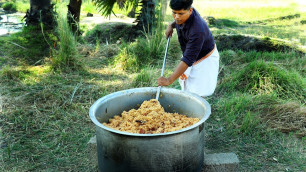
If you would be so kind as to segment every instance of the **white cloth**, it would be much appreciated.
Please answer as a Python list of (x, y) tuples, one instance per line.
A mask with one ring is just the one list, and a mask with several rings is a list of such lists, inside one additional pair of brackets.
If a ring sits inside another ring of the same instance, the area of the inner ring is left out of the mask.
[(220, 57), (218, 51), (216, 46), (213, 52), (210, 56), (198, 63), (192, 66), (188, 67), (186, 71), (183, 73), (187, 76), (186, 80), (179, 79), (179, 82), (181, 86), (181, 89), (184, 91), (195, 93), (199, 95), (200, 96), (209, 96), (213, 94), (215, 90), (217, 83), (217, 78), (219, 70), (219, 59)]

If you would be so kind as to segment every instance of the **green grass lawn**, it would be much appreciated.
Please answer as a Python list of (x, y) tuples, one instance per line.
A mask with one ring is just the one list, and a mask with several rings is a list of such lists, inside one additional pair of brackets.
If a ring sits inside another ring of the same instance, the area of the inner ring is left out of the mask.
[[(116, 41), (106, 44), (97, 37), (98, 41), (86, 42), (86, 35), (76, 42), (77, 55), (81, 58), (83, 70), (67, 71), (53, 70), (52, 60), (60, 55), (60, 48), (74, 40), (60, 41), (51, 33), (45, 32), (45, 37), (38, 35), (42, 31), (34, 32), (26, 29), (8, 37), (0, 37), (0, 171), (97, 171), (88, 154), (87, 143), (91, 137), (95, 135), (95, 126), (88, 116), (90, 106), (98, 99), (106, 95), (118, 91), (138, 87), (157, 86), (156, 80), (160, 75), (166, 40), (163, 36), (163, 30), (155, 33), (153, 37), (140, 37), (134, 42)], [(235, 152), (240, 160), (240, 171), (305, 171), (306, 153), (306, 111), (305, 106), (306, 88), (305, 69), (306, 61), (305, 56), (293, 51), (283, 51), (262, 52), (253, 50), (247, 51), (226, 49), (221, 51), (220, 68), (217, 88), (214, 95), (206, 99), (212, 105), (212, 113), (205, 126), (205, 153)], [(305, 12), (300, 10), (302, 6), (296, 1), (285, 0), (281, 1), (263, 0), (246, 2), (241, 0), (221, 1), (206, 0), (195, 2), (194, 6), (199, 10), (202, 16), (206, 15), (213, 16), (220, 24), (209, 25), (215, 37), (220, 34), (240, 34), (258, 37), (269, 37), (301, 46), (305, 46), (305, 38), (304, 25), (300, 22), (305, 19)], [(170, 43), (165, 75), (169, 75), (179, 61), (181, 55), (176, 33)], [(280, 17), (297, 14), (301, 16), (290, 19), (279, 19)], [(169, 87), (180, 89), (177, 81)], [(166, 20), (172, 21), (168, 8)], [(24, 49), (12, 44), (12, 42), (26, 48)], [(89, 13), (92, 6), (87, 4)]]
[[(306, 19), (306, 10), (305, 12), (306, 5), (299, 1), (287, 0), (282, 1), (266, 0), (253, 1), (233, 0), (219, 0), (215, 1), (211, 0), (205, 1), (195, 1), (193, 6), (197, 9), (202, 16), (211, 16), (217, 19), (221, 20), (225, 19), (236, 23), (235, 27), (226, 27), (226, 25), (222, 27), (210, 27), (214, 34), (226, 33), (231, 34), (244, 34), (265, 37), (280, 38), (285, 40), (292, 41), (302, 46), (306, 46), (306, 38), (305, 25), (301, 24), (301, 21)], [(299, 17), (290, 20), (286, 19), (281, 20), (277, 18), (299, 14)], [(166, 21), (172, 21), (171, 11), (168, 7)], [(264, 22), (260, 24), (257, 23), (260, 21)]]

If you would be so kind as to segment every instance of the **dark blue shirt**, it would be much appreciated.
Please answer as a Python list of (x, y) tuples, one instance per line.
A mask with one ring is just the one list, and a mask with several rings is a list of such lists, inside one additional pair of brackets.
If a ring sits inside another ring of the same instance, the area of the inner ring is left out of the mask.
[(215, 43), (211, 32), (208, 27), (206, 22), (202, 19), (199, 13), (193, 8), (193, 11), (189, 18), (187, 19), (185, 23), (181, 25), (176, 24), (175, 23), (178, 36), (178, 39), (180, 43), (182, 51), (183, 51), (183, 56), (181, 60), (185, 62), (188, 66), (192, 66), (192, 64), (206, 55), (211, 51), (213, 50)]

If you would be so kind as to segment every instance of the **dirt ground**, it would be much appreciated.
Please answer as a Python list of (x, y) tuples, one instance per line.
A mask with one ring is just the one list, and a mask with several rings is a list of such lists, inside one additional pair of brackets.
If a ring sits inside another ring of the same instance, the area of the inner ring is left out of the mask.
[(93, 14), (93, 16), (91, 17), (87, 17), (87, 14), (83, 14), (81, 15), (80, 24), (85, 24), (89, 26), (90, 27), (89, 29), (93, 28), (95, 25), (105, 23), (111, 22), (115, 22), (130, 23), (130, 24), (134, 22), (135, 20), (135, 18), (131, 18), (124, 16), (120, 14), (115, 15), (117, 16), (111, 15), (111, 17), (109, 18), (107, 18), (98, 14)]

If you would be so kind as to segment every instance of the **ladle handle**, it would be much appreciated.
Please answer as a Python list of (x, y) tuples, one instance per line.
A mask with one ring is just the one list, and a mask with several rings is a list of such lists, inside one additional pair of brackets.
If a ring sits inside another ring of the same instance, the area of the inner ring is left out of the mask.
[[(168, 49), (171, 36), (169, 36), (167, 42), (165, 53), (165, 56), (164, 57), (162, 69), (161, 76), (162, 77), (164, 73), (166, 61)], [(157, 90), (156, 99), (158, 100), (160, 95), (161, 87), (162, 86), (158, 86)]]

